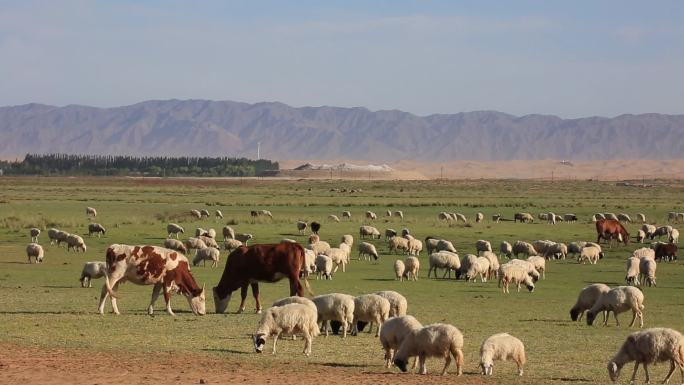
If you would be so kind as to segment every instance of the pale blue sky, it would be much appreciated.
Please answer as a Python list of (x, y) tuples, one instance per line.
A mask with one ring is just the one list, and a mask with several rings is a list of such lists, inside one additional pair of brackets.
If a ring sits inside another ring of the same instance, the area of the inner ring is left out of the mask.
[(208, 99), (252, 102), (278, 101), (295, 106), (363, 106), (372, 109), (399, 109), (422, 115), (478, 110), (497, 110), (518, 115), (540, 113), (572, 117), (651, 112), (684, 113), (684, 1), (348, 1), (12, 1), (0, 0), (0, 106), (36, 102), (59, 105), (80, 104), (108, 107), (135, 103), (147, 99)]

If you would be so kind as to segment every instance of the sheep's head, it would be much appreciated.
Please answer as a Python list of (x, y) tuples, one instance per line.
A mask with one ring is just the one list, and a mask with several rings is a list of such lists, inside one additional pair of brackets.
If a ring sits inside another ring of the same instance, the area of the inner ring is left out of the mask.
[(526, 286), (529, 292), (533, 292), (535, 288), (534, 284), (535, 283), (530, 282), (526, 283)]
[(256, 353), (262, 353), (265, 346), (266, 340), (266, 335), (262, 334), (257, 334), (252, 336), (253, 341)]
[(399, 359), (395, 359), (393, 362), (395, 366), (397, 366), (402, 372), (406, 372), (407, 370), (407, 361), (401, 360)]
[(212, 289), (213, 293), (213, 297), (215, 305), (215, 310), (217, 314), (223, 314), (226, 310), (228, 307), (229, 302), (231, 297), (231, 293), (227, 294), (225, 298), (221, 299), (217, 291), (217, 286)]
[(577, 321), (578, 317), (579, 317), (580, 311), (578, 308), (573, 307), (570, 311), (570, 314), (572, 321)]
[(588, 311), (587, 313), (586, 322), (587, 320), (587, 325), (591, 326), (592, 325), (594, 320), (596, 316), (596, 314), (591, 311)]
[(603, 259), (604, 258), (604, 254), (605, 253), (601, 252), (599, 254), (599, 259)]
[(359, 332), (363, 331), (368, 323), (363, 321), (357, 321), (357, 329)]
[(607, 366), (609, 376), (613, 382), (616, 382), (620, 374), (620, 369), (621, 369), (617, 364), (617, 363), (610, 361)]
[(484, 363), (486, 362), (482, 362), (480, 363), (480, 367), (482, 370), (482, 374), (485, 375), (492, 375), (493, 373), (493, 364), (492, 362)]

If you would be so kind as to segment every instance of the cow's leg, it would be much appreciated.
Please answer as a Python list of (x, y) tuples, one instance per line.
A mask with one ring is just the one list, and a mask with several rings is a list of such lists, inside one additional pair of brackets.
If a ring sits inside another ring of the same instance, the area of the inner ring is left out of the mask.
[(148, 308), (148, 313), (149, 315), (153, 315), (154, 311), (154, 305), (159, 296), (160, 292), (162, 288), (162, 284), (156, 284), (153, 288), (150, 304)]
[(245, 303), (247, 295), (248, 285), (249, 284), (246, 284), (241, 287), (241, 302), (239, 308), (237, 312), (238, 314), (243, 312), (245, 308)]
[(289, 279), (290, 285), (290, 296), (294, 296), (295, 295), (299, 296), (303, 296), (303, 288), (299, 280), (297, 273), (296, 272), (291, 274), (290, 275)]
[[(120, 313), (118, 309), (117, 300), (117, 298), (115, 297), (111, 297), (111, 303), (114, 314), (119, 315)], [(118, 289), (118, 288), (120, 281), (117, 281), (117, 282), (113, 284), (112, 289), (115, 293)]]
[[(107, 288), (107, 283), (105, 282), (102, 287), (101, 292), (98, 308), (98, 312), (101, 314), (104, 314), (105, 301), (109, 295)], [(121, 278), (120, 275), (115, 272), (109, 279), (112, 289), (112, 291), (116, 291), (116, 288), (118, 288), (118, 282)], [(113, 310), (115, 314), (119, 314), (116, 305), (116, 301), (114, 297), (111, 300)]]
[(254, 282), (256, 283), (251, 283), (252, 292), (254, 299), (255, 297), (256, 305), (256, 313), (261, 315), (262, 309), (260, 302), (259, 288), (258, 283)]
[(174, 316), (175, 316), (175, 314), (172, 310), (171, 305), (171, 295), (172, 293), (170, 292), (168, 287), (163, 284), (159, 284), (163, 286), (164, 297), (166, 304), (166, 310), (169, 315)]

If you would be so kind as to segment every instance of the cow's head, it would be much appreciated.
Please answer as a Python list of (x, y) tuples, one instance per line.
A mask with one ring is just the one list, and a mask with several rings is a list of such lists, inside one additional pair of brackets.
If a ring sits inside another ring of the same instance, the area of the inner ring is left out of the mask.
[(252, 336), (252, 337), (256, 353), (262, 353), (265, 346), (266, 340), (266, 335), (262, 334), (256, 334)]
[(218, 295), (217, 286), (212, 289), (213, 293), (213, 297), (215, 305), (215, 309), (217, 314), (221, 314), (225, 312), (228, 307), (228, 306), (231, 296), (229, 292), (224, 299), (220, 298), (219, 293)]
[(191, 294), (187, 296), (188, 301), (192, 310), (195, 315), (206, 315), (205, 296), (204, 284), (202, 289), (193, 291)]

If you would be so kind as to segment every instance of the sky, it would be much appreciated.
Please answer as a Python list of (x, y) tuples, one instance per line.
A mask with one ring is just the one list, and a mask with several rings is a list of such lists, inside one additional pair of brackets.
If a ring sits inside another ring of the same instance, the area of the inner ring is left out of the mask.
[(372, 110), (397, 109), (421, 115), (480, 110), (495, 110), (517, 115), (552, 114), (567, 118), (654, 112), (684, 114), (684, 1), (672, 1), (486, 1), (373, 0), (289, 1), (156, 1), (64, 1), (0, 0), (0, 106), (35, 102), (62, 106), (72, 104), (112, 107), (153, 99), (205, 99), (249, 102), (278, 101), (294, 106), (362, 106)]

